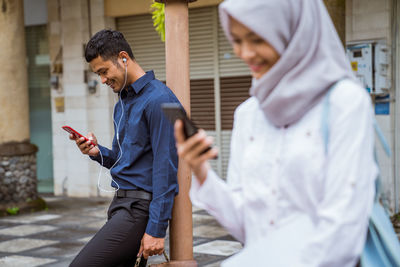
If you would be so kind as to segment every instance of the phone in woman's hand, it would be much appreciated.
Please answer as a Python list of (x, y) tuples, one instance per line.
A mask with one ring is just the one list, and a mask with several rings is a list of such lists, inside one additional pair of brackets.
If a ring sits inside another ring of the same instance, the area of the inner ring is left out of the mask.
[[(165, 115), (170, 121), (174, 126), (176, 120), (182, 120), (183, 122), (184, 128), (183, 126), (184, 134), (186, 139), (192, 136), (198, 132), (198, 128), (192, 120), (188, 118), (185, 111), (182, 106), (178, 103), (162, 103), (161, 107)], [(208, 147), (207, 149), (202, 152), (203, 153), (208, 152), (211, 148), (212, 147)]]

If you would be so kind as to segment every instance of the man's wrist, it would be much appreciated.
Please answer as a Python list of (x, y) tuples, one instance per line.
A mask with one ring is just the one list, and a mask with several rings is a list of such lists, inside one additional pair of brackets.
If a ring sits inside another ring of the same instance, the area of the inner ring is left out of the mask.
[(168, 223), (156, 223), (152, 222), (149, 220), (147, 225), (145, 233), (153, 237), (161, 238), (165, 238), (166, 234), (166, 230), (168, 226)]

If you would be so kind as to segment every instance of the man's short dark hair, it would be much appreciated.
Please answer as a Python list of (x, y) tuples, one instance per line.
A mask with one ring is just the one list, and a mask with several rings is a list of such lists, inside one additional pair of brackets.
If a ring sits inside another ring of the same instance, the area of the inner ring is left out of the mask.
[(135, 59), (130, 46), (124, 37), (122, 33), (118, 31), (112, 30), (103, 29), (95, 34), (89, 41), (86, 46), (85, 51), (85, 58), (87, 62), (91, 62), (91, 61), (99, 56), (101, 56), (103, 60), (112, 60), (115, 62), (120, 52), (123, 51), (127, 52), (131, 59)]

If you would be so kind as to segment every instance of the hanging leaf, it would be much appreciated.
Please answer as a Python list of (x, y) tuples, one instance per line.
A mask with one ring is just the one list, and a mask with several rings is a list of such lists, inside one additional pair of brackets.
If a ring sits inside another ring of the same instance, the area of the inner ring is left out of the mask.
[(153, 1), (151, 8), (152, 13), (153, 25), (157, 33), (159, 34), (162, 41), (165, 42), (165, 4), (156, 2)]

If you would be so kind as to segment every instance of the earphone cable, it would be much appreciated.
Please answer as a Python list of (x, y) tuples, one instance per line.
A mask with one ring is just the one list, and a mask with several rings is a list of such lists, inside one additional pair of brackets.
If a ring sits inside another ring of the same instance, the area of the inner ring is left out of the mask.
[[(101, 183), (100, 182), (103, 168), (104, 158), (98, 146), (98, 148), (100, 155), (101, 159), (101, 163), (100, 170), (99, 172), (97, 185), (100, 190), (104, 192), (115, 192), (119, 190), (120, 188), (119, 184), (112, 178), (111, 171), (114, 166), (119, 162), (122, 157), (123, 152), (119, 139), (119, 129), (121, 121), (125, 111), (124, 110), (124, 105), (119, 93), (118, 95), (119, 101), (121, 104), (121, 115), (119, 119), (118, 123), (116, 123), (115, 118), (115, 112), (116, 106), (115, 104), (113, 115), (113, 122), (116, 128), (116, 136), (117, 142), (119, 149), (119, 155), (117, 159), (114, 163), (109, 170), (110, 173), (108, 175), (111, 179), (117, 186), (118, 187), (114, 190), (108, 190), (101, 187)], [(124, 61), (125, 63), (125, 74), (124, 85), (122, 86), (120, 91), (124, 90), (126, 85), (127, 79), (127, 68), (126, 61)]]

